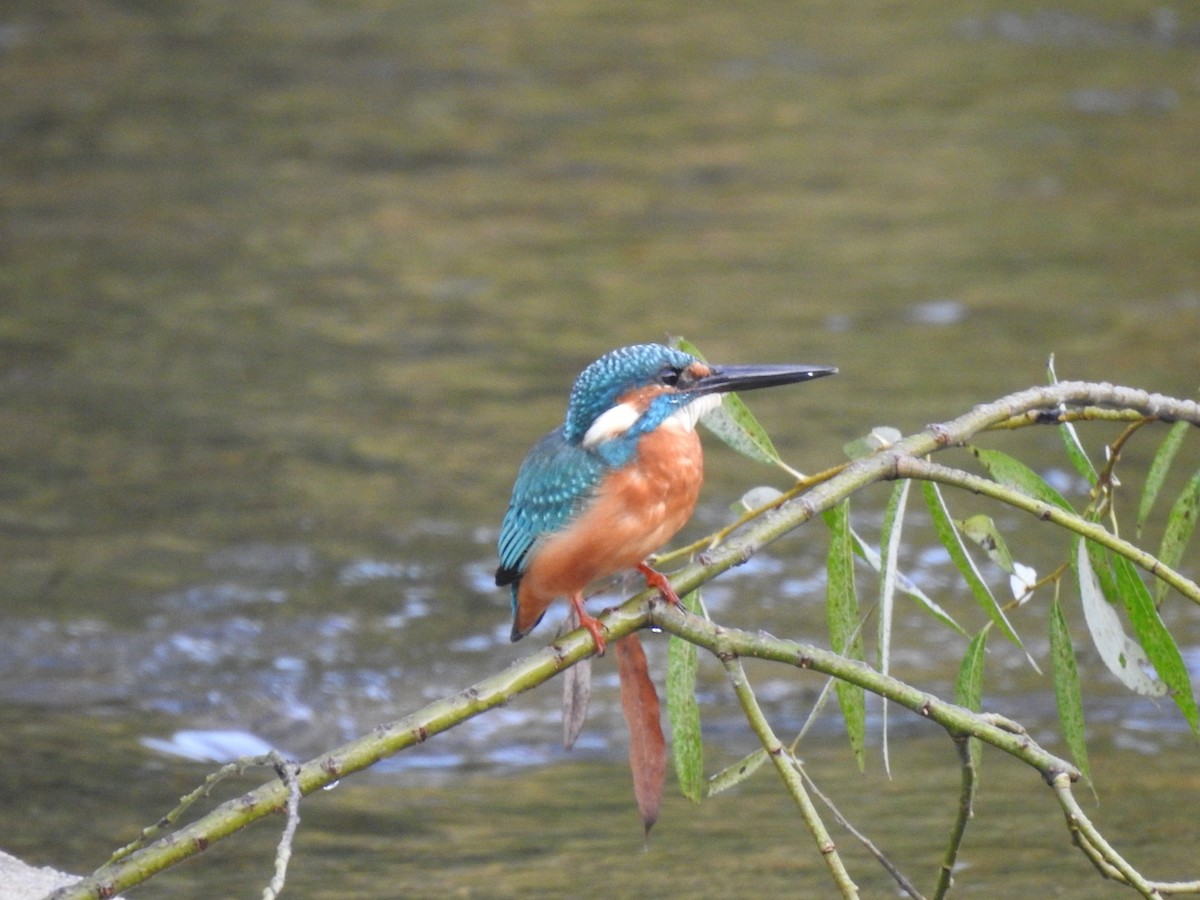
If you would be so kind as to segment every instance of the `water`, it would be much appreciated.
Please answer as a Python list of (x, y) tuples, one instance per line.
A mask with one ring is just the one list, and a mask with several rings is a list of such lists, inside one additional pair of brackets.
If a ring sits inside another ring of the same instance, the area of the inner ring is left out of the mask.
[[(573, 373), (609, 347), (682, 332), (715, 360), (836, 363), (839, 377), (750, 398), (787, 460), (807, 471), (837, 462), (843, 443), (881, 424), (909, 431), (1042, 379), (1051, 352), (1061, 377), (1105, 379), (1189, 397), (1195, 391), (1200, 327), (1195, 20), (1185, 11), (1114, 2), (1102, 10), (976, 4), (967, 13), (924, 7), (884, 16), (867, 5), (432, 4), (96, 4), (11, 2), (0, 15), (0, 416), (0, 705), (6, 850), (82, 872), (170, 806), (211, 768), (146, 747), (190, 730), (242, 734), (306, 757), (490, 674), (549, 636), (552, 624), (510, 647), (505, 596), (491, 586), (496, 530), (517, 463), (535, 437), (558, 422)], [(612, 669), (601, 663), (592, 719), (574, 756), (557, 751), (557, 685), (546, 687), (306, 804), (291, 895), (562, 893), (564, 872), (633, 879), (628, 890), (660, 895), (727, 877), (761, 892), (828, 885), (766, 773), (745, 796), (692, 807), (670, 799), (635, 878), (612, 862), (641, 844), (627, 781)], [(1194, 785), (1195, 749), (1170, 708), (1132, 701), (1113, 686), (1078, 631), (1095, 765), (1112, 833), (1150, 866), (1162, 848), (1140, 837), (1166, 797)], [(709, 587), (705, 599), (723, 622), (821, 641), (823, 534), (813, 526)], [(996, 806), (983, 806), (971, 834), (1021, 835), (1028, 871), (1012, 872), (1014, 843), (979, 841), (963, 890), (1043, 877), (1064, 895), (1092, 896), (1096, 876), (1068, 846), (1047, 793), (1017, 772), (1010, 795), (1039, 813), (1012, 828)], [(859, 814), (919, 869), (933, 864), (951, 813), (952, 754), (917, 727), (894, 736), (893, 754), (920, 747), (896, 777), (921, 797), (907, 804), (880, 782)], [(269, 825), (162, 884), (247, 895), (266, 882), (274, 830)], [(998, 644), (991, 652), (987, 700), (1055, 745), (1050, 685)], [(900, 676), (946, 694), (963, 649), (906, 608), (894, 651)], [(708, 481), (692, 536), (727, 521), (727, 506), (753, 484), (786, 482), (709, 442)], [(904, 559), (971, 628), (983, 621), (914, 515)], [(702, 667), (702, 700), (714, 761), (748, 750), (736, 707), (715, 665)], [(751, 670), (779, 731), (797, 728), (820, 684), (766, 667)], [(1017, 556), (1045, 571), (1063, 555), (1035, 522), (1002, 520)], [(842, 805), (860, 791), (832, 721), (816, 735)], [(995, 442), (1066, 469), (1049, 431)], [(1196, 616), (1168, 609), (1188, 659), (1195, 660)], [(859, 529), (874, 535), (883, 492), (855, 500)], [(1042, 655), (1043, 611), (1030, 608), (1016, 624)], [(1154, 449), (1149, 438), (1126, 448), (1131, 487)], [(881, 892), (868, 862), (855, 860), (855, 878)], [(663, 638), (649, 638), (651, 661), (661, 671)], [(723, 863), (696, 875), (698, 853)], [(1113, 431), (1091, 431), (1095, 451)]]

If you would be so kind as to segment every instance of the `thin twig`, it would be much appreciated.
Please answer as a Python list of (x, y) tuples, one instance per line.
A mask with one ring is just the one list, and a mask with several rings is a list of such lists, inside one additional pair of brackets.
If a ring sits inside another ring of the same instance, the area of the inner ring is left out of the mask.
[(806, 783), (808, 790), (824, 803), (839, 824), (865, 848), (895, 880), (900, 888), (914, 900), (926, 900), (922, 894), (879, 847), (850, 823), (833, 803), (819, 788), (794, 754), (791, 760)]
[(286, 760), (278, 751), (272, 750), (270, 756), (275, 761), (276, 771), (287, 786), (288, 796), (286, 809), (287, 821), (276, 850), (275, 869), (273, 877), (263, 892), (262, 900), (275, 900), (283, 890), (295, 835), (300, 821), (299, 810), (301, 791), (296, 777), (299, 771), (297, 764)]
[(858, 890), (846, 870), (834, 843), (823, 823), (805, 788), (798, 766), (791, 765), (794, 758), (787, 752), (773, 732), (754, 695), (739, 659), (735, 656), (721, 658), (731, 684), (752, 729), (758, 737), (797, 806), (842, 896), (846, 898), (858, 898)]

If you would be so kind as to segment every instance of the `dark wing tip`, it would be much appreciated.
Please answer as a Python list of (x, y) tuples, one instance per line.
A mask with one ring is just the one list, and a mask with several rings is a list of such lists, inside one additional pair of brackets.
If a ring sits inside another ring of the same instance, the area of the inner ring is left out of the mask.
[(495, 575), (495, 583), (497, 587), (501, 587), (518, 583), (522, 575), (521, 569), (514, 566), (502, 566), (497, 568)]

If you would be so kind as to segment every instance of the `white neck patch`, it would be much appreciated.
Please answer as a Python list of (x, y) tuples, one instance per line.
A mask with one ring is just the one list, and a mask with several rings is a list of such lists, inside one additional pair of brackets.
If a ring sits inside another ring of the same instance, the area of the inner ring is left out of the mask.
[(588, 429), (583, 438), (582, 446), (586, 448), (594, 447), (624, 433), (637, 422), (641, 415), (641, 411), (629, 404), (621, 403), (607, 410), (598, 417)]
[[(583, 437), (582, 446), (590, 448), (622, 435), (640, 419), (643, 411), (630, 404), (621, 403), (604, 412), (592, 424)], [(685, 431), (693, 431), (698, 420), (721, 405), (720, 395), (702, 395), (675, 412), (662, 424), (679, 428)]]

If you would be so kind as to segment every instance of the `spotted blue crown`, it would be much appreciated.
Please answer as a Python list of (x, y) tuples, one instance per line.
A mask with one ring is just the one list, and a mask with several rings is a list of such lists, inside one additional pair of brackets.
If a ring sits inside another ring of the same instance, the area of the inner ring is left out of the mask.
[[(696, 358), (680, 350), (657, 344), (643, 344), (623, 347), (609, 352), (586, 367), (576, 380), (571, 392), (563, 432), (569, 442), (578, 444), (598, 417), (617, 404), (622, 395), (634, 389), (662, 381), (664, 375), (672, 371), (676, 373), (697, 362)], [(655, 429), (676, 409), (691, 398), (667, 393), (659, 397), (648, 411), (644, 422), (629, 436), (634, 439), (640, 434)]]

